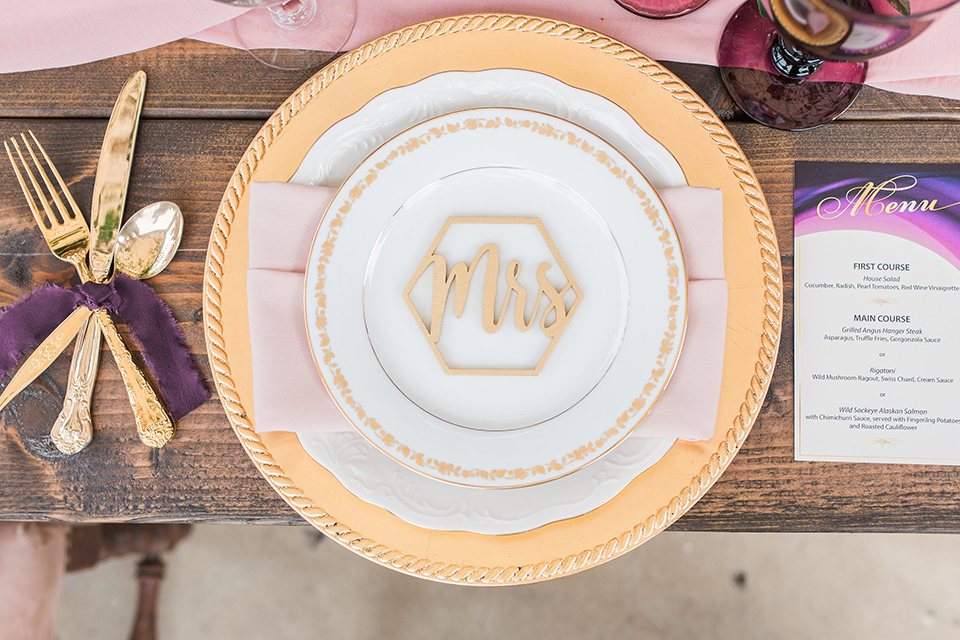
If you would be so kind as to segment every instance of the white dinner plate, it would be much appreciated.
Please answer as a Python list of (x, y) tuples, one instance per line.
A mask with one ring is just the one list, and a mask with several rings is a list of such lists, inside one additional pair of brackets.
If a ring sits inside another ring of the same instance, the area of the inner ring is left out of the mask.
[(386, 509), (411, 524), (437, 531), (467, 531), (489, 535), (506, 535), (520, 533), (591, 511), (614, 497), (626, 483), (651, 467), (668, 451), (675, 441), (668, 438), (629, 437), (601, 460), (555, 481), (504, 491), (497, 491), (451, 485), (433, 480), (413, 471), (383, 455), (355, 431), (299, 433), (300, 444), (312, 458), (335, 474), (338, 481), (357, 497)]
[[(586, 513), (610, 500), (634, 478), (654, 464), (672, 446), (674, 439), (632, 437), (600, 460), (557, 481), (506, 491), (487, 491), (436, 482), (384, 456), (356, 431), (298, 434), (302, 447), (351, 493), (415, 525), (438, 530), (461, 530), (492, 535), (518, 533)], [(497, 69), (475, 72), (445, 72), (379, 94), (354, 113), (325, 131), (311, 148), (291, 182), (337, 187), (378, 145), (412, 125), (442, 113), (483, 106), (523, 106), (566, 119), (593, 131), (624, 152), (656, 188), (687, 185), (681, 168), (670, 152), (646, 133), (626, 111), (604, 97), (578, 89), (543, 74), (515, 69)]]
[(683, 171), (671, 152), (650, 136), (622, 107), (599, 95), (572, 87), (548, 75), (517, 69), (495, 69), (475, 72), (446, 72), (433, 75), (411, 85), (384, 91), (368, 102), (357, 112), (330, 127), (314, 143), (290, 182), (339, 187), (363, 160), (386, 141), (414, 125), (440, 115), (477, 107), (516, 107), (556, 116), (587, 129), (617, 148), (657, 189), (687, 185)]
[[(517, 109), (477, 109), (445, 115), (415, 126), (384, 144), (358, 167), (335, 196), (320, 227), (308, 263), (305, 291), (308, 333), (321, 376), (341, 410), (365, 438), (396, 461), (434, 479), (472, 487), (501, 488), (522, 487), (560, 478), (600, 458), (624, 439), (651, 409), (668, 381), (678, 356), (686, 318), (686, 277), (676, 232), (652, 185), (617, 149), (581, 127), (554, 117)], [(625, 419), (628, 410), (639, 410), (634, 418)]]

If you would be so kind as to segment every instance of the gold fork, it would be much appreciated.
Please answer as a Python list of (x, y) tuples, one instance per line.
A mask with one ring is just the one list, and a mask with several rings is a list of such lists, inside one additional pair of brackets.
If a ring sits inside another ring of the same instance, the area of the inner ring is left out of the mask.
[(91, 278), (86, 263), (86, 258), (89, 241), (89, 230), (77, 204), (68, 190), (61, 176), (32, 132), (30, 134), (55, 177), (60, 188), (70, 205), (69, 212), (53, 186), (47, 174), (41, 166), (25, 135), (21, 134), (25, 146), (47, 188), (51, 201), (55, 204), (60, 215), (59, 220), (54, 214), (20, 149), (15, 138), (10, 139), (24, 169), (42, 205), (45, 216), (40, 212), (26, 183), (18, 168), (8, 143), (4, 140), (4, 146), (29, 206), (44, 237), (54, 254), (60, 259), (73, 264), (84, 280)]
[[(86, 261), (89, 242), (89, 231), (80, 210), (59, 173), (31, 130), (30, 135), (71, 207), (69, 213), (24, 134), (20, 137), (49, 194), (46, 198), (15, 138), (9, 139), (43, 209), (41, 213), (19, 169), (8, 144), (4, 141), (5, 148), (29, 206), (49, 247), (58, 258), (74, 265), (83, 281), (91, 280), (91, 273)], [(140, 434), (161, 434), (172, 433), (172, 424), (154, 391), (132, 359), (108, 313), (101, 308), (93, 312), (97, 323), (87, 322), (81, 330), (86, 334), (102, 329), (121, 374)], [(64, 407), (51, 432), (51, 437), (58, 448), (65, 453), (74, 453), (84, 448), (92, 438), (92, 422), (90, 416), (90, 400), (99, 362), (99, 350), (88, 358), (82, 358), (76, 349), (71, 363), (70, 380), (64, 402)], [(161, 446), (165, 441), (158, 435), (156, 444), (145, 441), (153, 446)], [(60, 216), (58, 220), (49, 203), (54, 203)], [(84, 335), (91, 340), (93, 335)]]
[[(40, 164), (29, 141), (21, 134), (25, 148), (43, 180), (49, 200), (44, 194), (15, 138), (10, 140), (23, 168), (43, 209), (42, 213), (17, 165), (8, 143), (4, 140), (4, 146), (25, 197), (44, 238), (55, 256), (74, 265), (83, 280), (90, 280), (90, 272), (86, 262), (89, 240), (89, 231), (79, 208), (60, 175), (31, 130), (30, 134), (69, 204), (69, 211), (53, 186), (47, 173)], [(51, 437), (58, 449), (69, 454), (82, 450), (92, 439), (92, 421), (90, 415), (90, 400), (100, 356), (99, 351), (84, 359), (77, 349), (71, 362), (68, 388), (63, 407), (51, 431)], [(95, 331), (97, 323), (91, 323), (88, 317), (80, 329), (85, 334)], [(54, 215), (50, 202), (56, 206), (59, 218)]]

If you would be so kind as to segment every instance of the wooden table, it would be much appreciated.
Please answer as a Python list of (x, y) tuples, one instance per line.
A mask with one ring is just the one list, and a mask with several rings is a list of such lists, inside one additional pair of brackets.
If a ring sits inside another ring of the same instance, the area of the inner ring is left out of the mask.
[[(751, 122), (734, 108), (713, 67), (669, 64), (727, 123), (759, 177), (775, 221), (782, 254), (786, 295), (779, 361), (761, 415), (736, 459), (718, 482), (673, 528), (680, 530), (745, 531), (960, 531), (960, 472), (955, 467), (804, 462), (793, 461), (792, 189), (794, 160), (960, 162), (960, 102), (888, 93), (867, 88), (841, 121), (804, 133), (779, 132)], [(128, 213), (157, 200), (175, 200), (182, 208), (187, 222), (177, 260), (149, 283), (173, 310), (210, 389), (214, 389), (204, 343), (201, 292), (210, 228), (226, 184), (249, 141), (281, 102), (309, 77), (311, 72), (280, 72), (261, 65), (244, 52), (186, 40), (142, 52), (82, 66), (0, 76), (0, 135), (6, 138), (31, 128), (45, 145), (83, 209), (88, 212), (102, 135), (118, 90), (133, 70), (146, 70), (148, 86), (127, 203)], [(89, 448), (74, 456), (60, 455), (48, 437), (50, 427), (59, 410), (69, 361), (65, 356), (6, 409), (0, 429), (0, 519), (68, 521), (295, 523), (303, 522), (264, 481), (241, 448), (216, 397), (178, 423), (178, 435), (161, 451), (140, 444), (118, 372), (107, 351), (103, 356), (94, 404), (95, 437)], [(6, 160), (0, 163), (0, 304), (7, 305), (46, 280), (68, 285), (76, 280), (72, 268), (52, 257), (34, 223)]]

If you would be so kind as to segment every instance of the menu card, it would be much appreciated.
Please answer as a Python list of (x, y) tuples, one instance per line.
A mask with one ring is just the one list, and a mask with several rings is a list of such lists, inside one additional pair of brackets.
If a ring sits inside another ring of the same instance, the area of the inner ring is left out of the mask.
[(904, 463), (960, 464), (960, 165), (799, 162), (795, 164), (795, 457), (799, 460)]

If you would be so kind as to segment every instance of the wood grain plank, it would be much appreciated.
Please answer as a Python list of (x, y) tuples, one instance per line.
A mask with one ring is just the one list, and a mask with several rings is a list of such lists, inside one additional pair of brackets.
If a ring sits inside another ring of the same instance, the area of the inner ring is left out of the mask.
[(142, 114), (144, 118), (201, 118), (266, 119), (291, 94), (312, 75), (312, 71), (280, 71), (259, 63), (248, 52), (192, 40), (181, 40), (135, 53), (71, 67), (0, 75), (0, 117), (108, 118), (120, 87), (133, 72), (142, 68), (148, 76), (147, 91)]
[[(786, 302), (780, 357), (761, 416), (739, 455), (718, 483), (674, 528), (690, 530), (763, 531), (960, 531), (959, 470), (953, 467), (793, 462), (792, 303), (792, 188), (794, 160), (960, 162), (960, 123), (843, 122), (806, 133), (783, 133), (745, 122), (730, 125), (759, 177), (772, 210), (783, 256)], [(94, 408), (97, 430), (93, 444), (78, 456), (62, 457), (49, 446), (48, 432), (67, 371), (63, 362), (24, 402), (5, 413), (0, 433), (0, 519), (53, 519), (71, 521), (159, 521), (297, 523), (301, 521), (269, 487), (244, 454), (215, 398), (181, 421), (176, 439), (158, 453), (139, 444), (116, 369), (105, 354)], [(260, 125), (255, 120), (146, 120), (142, 124), (130, 187), (129, 210), (159, 199), (172, 199), (183, 206), (187, 224), (182, 248), (172, 266), (150, 283), (173, 309), (210, 389), (214, 390), (204, 346), (200, 308), (205, 247), (222, 191), (244, 149)], [(73, 277), (68, 267), (49, 257), (8, 168), (0, 166), (0, 304), (8, 304), (45, 279), (69, 283)], [(90, 199), (95, 165), (105, 122), (99, 119), (0, 119), (0, 134), (7, 136), (30, 126), (45, 144), (86, 211)]]
[[(257, 62), (247, 52), (192, 40), (181, 40), (139, 52), (73, 67), (0, 75), (0, 117), (49, 118), (108, 118), (118, 91), (127, 77), (137, 69), (145, 70), (149, 78), (143, 114), (145, 118), (267, 119), (291, 93), (313, 75), (311, 71), (279, 71)], [(897, 94), (867, 87), (843, 118), (847, 120), (960, 120), (960, 102), (934, 97)], [(668, 62), (664, 65), (675, 73), (705, 100), (723, 120), (745, 121), (746, 117), (733, 103), (722, 83), (717, 69), (713, 66)]]
[(729, 125), (758, 175), (773, 215), (783, 262), (785, 297), (783, 332), (773, 380), (758, 421), (736, 459), (718, 484), (673, 527), (680, 530), (768, 531), (960, 531), (960, 468), (934, 465), (890, 465), (793, 461), (793, 230), (792, 226), (793, 168), (794, 160), (826, 160), (892, 162), (960, 162), (960, 124), (887, 123), (838, 123), (805, 133), (786, 133), (748, 124)]
[[(178, 433), (168, 447), (155, 452), (139, 442), (117, 369), (105, 348), (92, 411), (96, 429), (93, 443), (78, 455), (64, 456), (51, 446), (48, 433), (60, 405), (68, 361), (63, 356), (51, 376), (5, 412), (0, 444), (0, 517), (7, 519), (56, 519), (70, 521), (136, 521), (143, 520), (296, 522), (295, 518), (260, 476), (240, 446), (214, 394), (206, 404), (178, 422)], [(244, 148), (261, 125), (254, 121), (145, 121), (141, 124), (128, 197), (128, 212), (154, 201), (166, 199), (179, 203), (185, 215), (184, 237), (176, 259), (162, 274), (148, 281), (173, 311), (210, 391), (215, 392), (203, 337), (201, 294), (206, 248), (213, 219), (224, 188)], [(46, 279), (66, 285), (77, 281), (69, 265), (52, 258), (36, 228), (7, 162), (0, 166), (0, 303), (8, 304)], [(84, 211), (88, 212), (99, 149), (105, 125), (103, 120), (42, 119), (38, 120), (0, 120), (0, 131), (5, 137), (28, 127), (37, 133)]]

